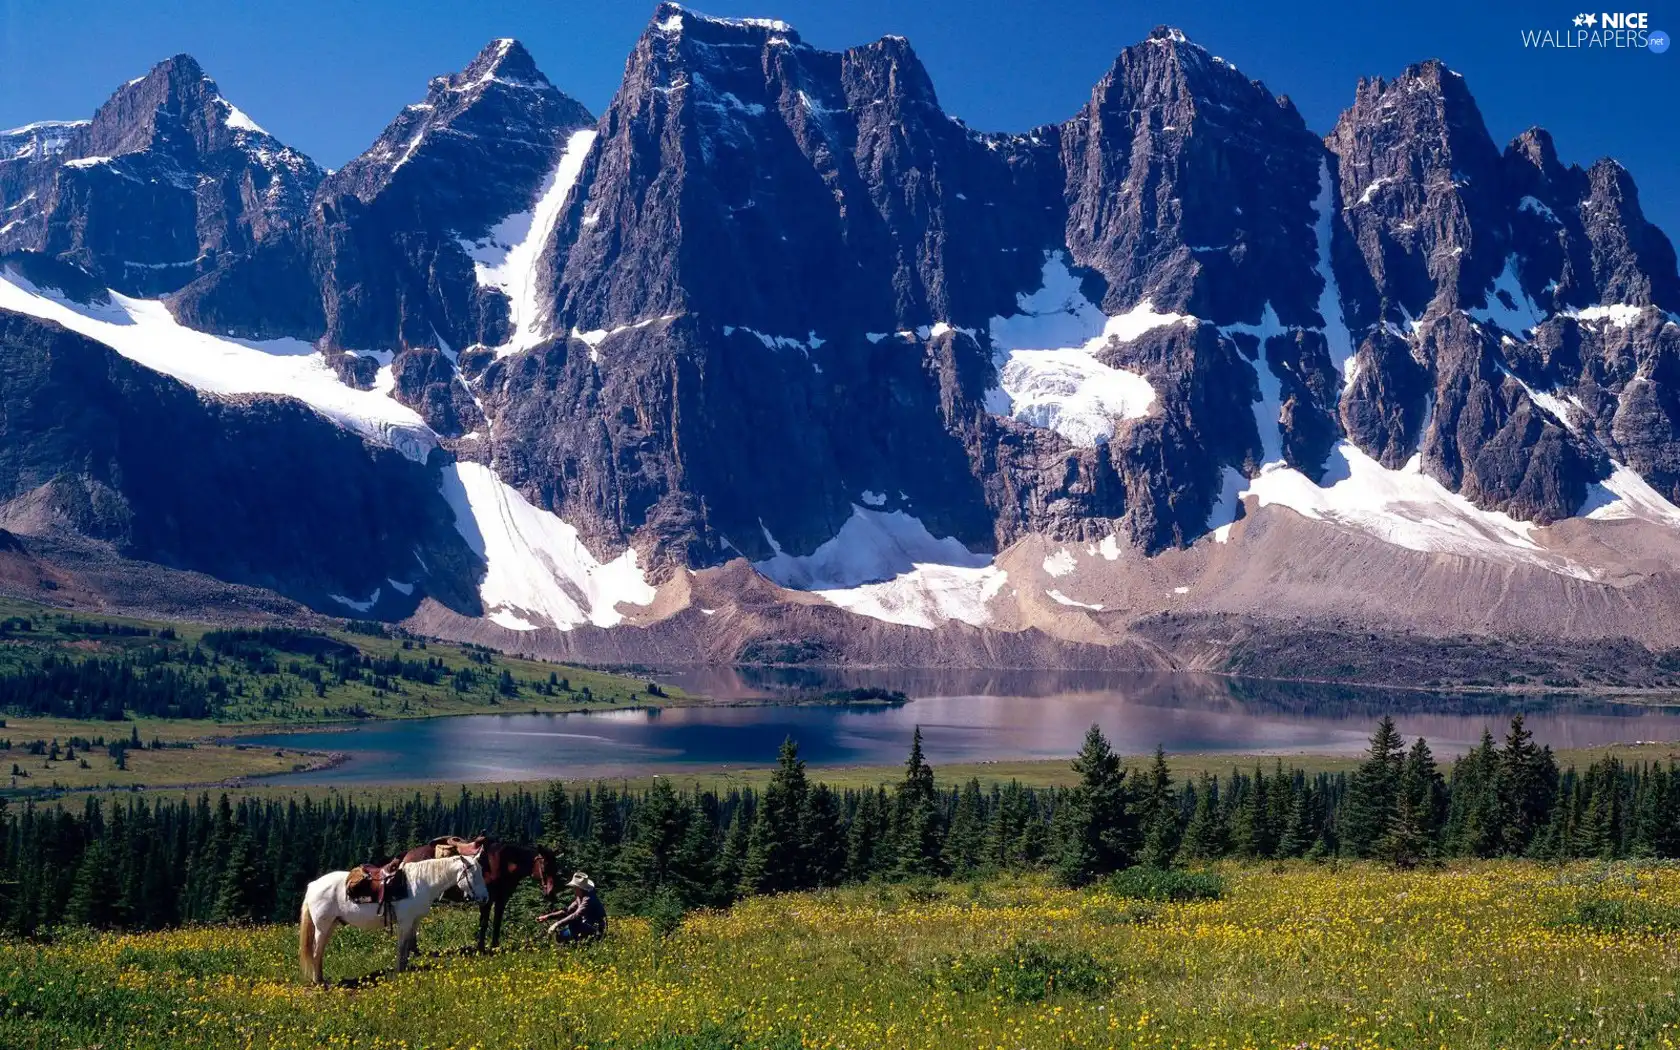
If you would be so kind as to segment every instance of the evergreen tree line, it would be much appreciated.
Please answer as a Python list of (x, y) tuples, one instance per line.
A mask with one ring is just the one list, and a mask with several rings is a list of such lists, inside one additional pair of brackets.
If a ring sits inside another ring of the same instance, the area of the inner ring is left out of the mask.
[(1490, 734), (1443, 773), (1422, 738), (1407, 746), (1388, 718), (1378, 726), (1365, 757), (1352, 772), (1309, 772), (1281, 764), (1176, 782), (1162, 750), (1141, 769), (1127, 770), (1094, 725), (1073, 765), (1079, 779), (1073, 787), (938, 785), (916, 730), (902, 777), (888, 787), (837, 790), (811, 780), (790, 739), (763, 790), (680, 790), (666, 777), (637, 792), (602, 783), (573, 789), (556, 782), (539, 791), (475, 792), (361, 804), (346, 796), (175, 800), (90, 798), (79, 807), (29, 804), (0, 809), (0, 929), (29, 936), (63, 923), (146, 930), (193, 922), (294, 921), (304, 885), (319, 873), (386, 859), (439, 834), (481, 834), (551, 846), (565, 868), (589, 871), (617, 909), (649, 910), (726, 905), (744, 895), (801, 890), (878, 879), (915, 879), (1048, 869), (1069, 885), (1084, 884), (1126, 867), (1192, 865), (1224, 858), (1370, 858), (1406, 867), (1452, 857), (1680, 857), (1680, 766), (1597, 760), (1584, 771), (1560, 770), (1550, 750), (1536, 745), (1519, 715), (1499, 744)]

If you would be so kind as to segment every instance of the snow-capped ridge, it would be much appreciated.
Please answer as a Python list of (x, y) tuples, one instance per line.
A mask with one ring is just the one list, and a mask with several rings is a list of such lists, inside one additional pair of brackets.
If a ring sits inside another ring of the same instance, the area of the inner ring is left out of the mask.
[(45, 319), (106, 345), (124, 357), (209, 394), (226, 396), (264, 394), (294, 398), (362, 437), (395, 448), (410, 459), (424, 463), (437, 443), (436, 436), (414, 411), (378, 390), (361, 390), (344, 384), (314, 345), (292, 338), (259, 341), (220, 336), (188, 328), (177, 322), (163, 301), (132, 298), (111, 291), (107, 302), (84, 306), (50, 290), (40, 289), (11, 269), (0, 270), (0, 307)]

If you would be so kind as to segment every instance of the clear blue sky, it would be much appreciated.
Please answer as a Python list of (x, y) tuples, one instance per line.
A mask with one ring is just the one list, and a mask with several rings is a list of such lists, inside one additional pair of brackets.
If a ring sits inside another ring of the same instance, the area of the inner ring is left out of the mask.
[[(1498, 144), (1535, 123), (1550, 128), (1566, 163), (1615, 156), (1634, 173), (1646, 212), (1674, 238), (1680, 237), (1680, 155), (1671, 121), (1680, 99), (1680, 51), (1533, 51), (1521, 47), (1521, 29), (1566, 26), (1581, 3), (1491, 0), (1407, 0), (1366, 6), (1313, 0), (1199, 0), (1193, 4), (1084, 0), (703, 0), (693, 6), (713, 14), (774, 16), (790, 21), (810, 44), (835, 49), (894, 33), (907, 36), (927, 64), (946, 110), (985, 130), (1019, 130), (1070, 116), (1121, 49), (1161, 23), (1172, 24), (1297, 104), (1315, 131), (1328, 132), (1362, 75), (1394, 75), (1409, 63), (1437, 56), (1466, 76)], [(86, 117), (115, 87), (175, 52), (193, 53), (235, 103), (273, 133), (332, 168), (361, 151), (404, 104), (422, 97), (428, 77), (461, 68), (489, 38), (512, 35), (524, 41), (551, 80), (599, 114), (617, 88), (626, 56), (655, 6), (652, 0), (530, 0), (524, 3), (421, 0), (142, 0), (0, 0), (0, 129), (37, 119)], [(1680, 0), (1636, 0), (1656, 30), (1680, 31)]]

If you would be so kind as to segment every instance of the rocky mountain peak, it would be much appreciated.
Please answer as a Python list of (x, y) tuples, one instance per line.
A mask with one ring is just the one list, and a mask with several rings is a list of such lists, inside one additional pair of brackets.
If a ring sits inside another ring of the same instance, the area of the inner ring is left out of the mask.
[[(1420, 316), (1438, 301), (1445, 309), (1476, 303), (1504, 264), (1509, 227), (1503, 194), (1500, 156), (1463, 77), (1435, 59), (1407, 67), (1399, 77), (1361, 79), (1353, 104), (1342, 116), (1325, 142), (1338, 159), (1343, 215), (1376, 285), (1374, 300), (1385, 300), (1408, 315)], [(1376, 323), (1358, 308), (1360, 324)]]
[(1146, 300), (1159, 309), (1180, 310), (1223, 323), (1259, 323), (1268, 302), (1287, 323), (1307, 323), (1314, 297), (1305, 283), (1311, 273), (1296, 273), (1286, 260), (1310, 258), (1321, 148), (1292, 106), (1280, 103), (1267, 88), (1170, 27), (1160, 27), (1144, 41), (1123, 49), (1080, 113), (1061, 129), (1062, 164), (1067, 173), (1069, 208), (1067, 242), (1076, 262), (1100, 271), (1110, 284), (1103, 309), (1119, 314)]
[(1516, 137), (1506, 148), (1507, 159), (1523, 161), (1543, 177), (1549, 180), (1562, 171), (1552, 136), (1546, 129), (1536, 126), (1526, 130)]
[(499, 38), (488, 43), (462, 72), (452, 78), (459, 82), (474, 83), (487, 77), (500, 79), (507, 82), (523, 84), (549, 85), (548, 79), (538, 68), (533, 57), (521, 42), (512, 38)]
[(0, 251), (38, 251), (85, 268), (109, 286), (129, 294), (156, 295), (173, 291), (252, 249), (256, 242), (297, 225), (323, 173), (307, 157), (275, 139), (225, 97), (190, 55), (171, 57), (119, 88), (86, 122), (36, 124), (0, 142), (0, 208), (9, 218), (0, 228)]
[(126, 83), (96, 112), (80, 145), (86, 155), (117, 156), (145, 150), (206, 153), (233, 146), (239, 132), (267, 135), (257, 124), (221, 95), (218, 87), (191, 55), (179, 54), (157, 64), (144, 76)]
[[(548, 81), (525, 48), (510, 37), (490, 41), (461, 71), (431, 78), (424, 98), (403, 108), (369, 148), (322, 183), (298, 236), (275, 240), (237, 268), (194, 284), (173, 302), (178, 318), (198, 328), (268, 337), (285, 335), (319, 342), (346, 384), (371, 387), (382, 363), (391, 366), (395, 397), (416, 410), (442, 437), (460, 436), (482, 420), (455, 371), (453, 349), (503, 344), (510, 323), (509, 288), (516, 276), (507, 261), (515, 246), (532, 233), (542, 189), (555, 179), (557, 165), (574, 132), (595, 123), (591, 113)], [(251, 326), (252, 302), (267, 303), (263, 325)]]
[[(491, 195), (480, 208), (464, 201), (476, 195), (463, 181), (481, 177), (493, 184), (500, 181), (498, 169), (546, 167), (558, 148), (556, 129), (592, 123), (588, 110), (549, 83), (523, 45), (508, 37), (489, 42), (462, 71), (431, 79), (425, 99), (404, 108), (370, 148), (328, 179), (319, 206), (331, 206), (334, 200), (347, 194), (369, 202), (400, 177), (409, 194), (424, 198), (444, 194), (455, 202), (446, 208), (415, 203), (430, 215), (444, 216), (464, 233), (477, 233), (507, 213), (498, 195)], [(474, 170), (455, 163), (462, 148), (474, 150), (489, 170)]]

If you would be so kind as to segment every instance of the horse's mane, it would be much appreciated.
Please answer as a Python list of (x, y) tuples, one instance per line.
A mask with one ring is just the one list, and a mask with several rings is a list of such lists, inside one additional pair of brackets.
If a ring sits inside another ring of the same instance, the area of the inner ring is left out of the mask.
[(447, 857), (407, 862), (401, 866), (404, 870), (411, 873), (411, 878), (418, 878), (427, 882), (442, 877), (452, 880), (454, 876), (451, 866), (465, 858), (458, 856)]
[(460, 855), (454, 855), (446, 857), (406, 862), (402, 867), (414, 869), (418, 869), (423, 872), (441, 870), (459, 860), (468, 859)]

